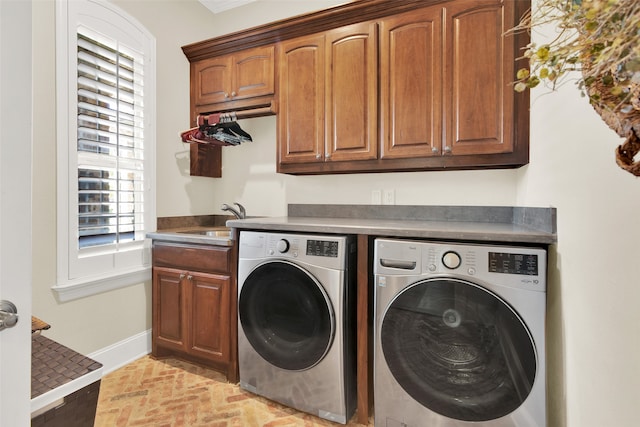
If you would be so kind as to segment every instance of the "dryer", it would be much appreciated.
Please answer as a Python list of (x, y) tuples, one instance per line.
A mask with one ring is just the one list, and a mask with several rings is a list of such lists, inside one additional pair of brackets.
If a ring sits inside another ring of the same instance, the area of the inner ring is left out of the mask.
[(428, 426), (451, 427), (546, 427), (545, 317), (546, 313), (546, 252), (545, 248), (382, 239), (376, 239), (374, 256), (375, 302), (374, 375), (375, 426), (417, 427)]
[(356, 401), (355, 334), (355, 242), (351, 236), (316, 235), (270, 232), (241, 231), (239, 239), (238, 283), (238, 348), (240, 387), (251, 392), (300, 410), (335, 422), (346, 423), (355, 411)]

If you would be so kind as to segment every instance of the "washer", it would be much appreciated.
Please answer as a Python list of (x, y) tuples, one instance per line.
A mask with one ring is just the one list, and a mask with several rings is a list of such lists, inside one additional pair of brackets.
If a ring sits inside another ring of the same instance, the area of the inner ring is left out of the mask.
[(376, 239), (374, 257), (375, 303), (374, 375), (375, 427), (415, 427), (428, 426), (451, 427), (546, 427), (545, 317), (546, 313), (546, 250), (542, 248), (380, 239)]
[(286, 234), (274, 232), (241, 231), (239, 240), (238, 286), (238, 346), (240, 387), (256, 394), (334, 422), (346, 423), (355, 411), (356, 402), (355, 337), (355, 267), (355, 242), (351, 236)]

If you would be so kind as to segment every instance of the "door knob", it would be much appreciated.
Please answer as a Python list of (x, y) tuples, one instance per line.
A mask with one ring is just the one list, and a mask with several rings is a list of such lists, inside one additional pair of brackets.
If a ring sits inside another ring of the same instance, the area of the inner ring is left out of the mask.
[(17, 309), (15, 305), (9, 301), (3, 300), (0, 303), (0, 331), (7, 328), (12, 327), (18, 322), (18, 318)]

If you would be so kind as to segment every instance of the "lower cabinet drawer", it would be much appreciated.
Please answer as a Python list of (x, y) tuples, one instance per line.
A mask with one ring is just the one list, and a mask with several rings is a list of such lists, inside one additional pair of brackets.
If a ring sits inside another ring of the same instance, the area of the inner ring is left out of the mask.
[(194, 245), (188, 244), (153, 242), (153, 262), (154, 266), (163, 266), (208, 272), (213, 272), (226, 273), (230, 271), (231, 257), (231, 248), (227, 247), (217, 246)]

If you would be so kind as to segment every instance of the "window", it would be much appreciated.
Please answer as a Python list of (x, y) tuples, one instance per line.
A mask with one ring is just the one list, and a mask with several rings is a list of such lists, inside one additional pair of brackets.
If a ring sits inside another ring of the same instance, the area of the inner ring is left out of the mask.
[(149, 248), (145, 244), (145, 232), (155, 229), (155, 196), (153, 191), (155, 172), (155, 134), (153, 126), (155, 111), (154, 40), (140, 24), (121, 10), (105, 2), (82, 0), (57, 2), (58, 140), (58, 282), (55, 287), (62, 301), (140, 282), (150, 278)]

